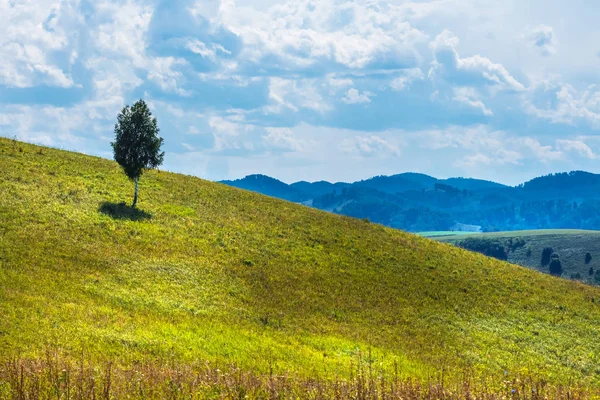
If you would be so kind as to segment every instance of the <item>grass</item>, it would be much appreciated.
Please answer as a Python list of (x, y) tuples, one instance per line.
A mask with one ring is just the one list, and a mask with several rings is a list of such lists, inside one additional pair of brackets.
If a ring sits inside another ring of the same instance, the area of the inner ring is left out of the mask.
[(425, 232), (420, 232), (416, 233), (417, 235), (429, 238), (447, 237), (460, 236), (476, 234), (472, 232), (460, 231), (427, 231)]
[[(597, 286), (600, 282), (596, 277), (595, 271), (600, 270), (600, 231), (574, 230), (531, 230), (477, 234), (469, 236), (476, 238), (489, 238), (501, 240), (520, 237), (525, 240), (525, 245), (508, 254), (508, 261), (517, 264), (545, 273), (549, 273), (549, 267), (541, 265), (541, 255), (544, 247), (550, 247), (559, 255), (564, 272), (562, 276), (567, 279), (573, 279)], [(439, 236), (434, 239), (449, 243), (454, 243), (463, 237)], [(586, 253), (590, 253), (592, 257), (589, 263), (584, 262)], [(593, 273), (588, 273), (592, 267)]]
[(135, 211), (120, 203), (130, 200), (134, 188), (114, 163), (108, 160), (0, 139), (0, 352), (5, 386), (17, 391), (14, 364), (48, 372), (42, 364), (48, 348), (58, 348), (66, 363), (76, 363), (83, 351), (97, 372), (110, 362), (119, 371), (132, 371), (136, 365), (172, 366), (177, 370), (201, 363), (232, 366), (260, 380), (271, 374), (294, 376), (297, 382), (333, 382), (349, 375), (361, 354), (369, 354), (362, 361), (386, 379), (412, 380), (423, 386), (442, 373), (447, 381), (459, 385), (466, 370), (480, 382), (483, 377), (493, 378), (495, 393), (501, 393), (505, 376), (533, 376), (554, 388), (581, 387), (593, 394), (600, 386), (600, 290), (471, 253), (455, 247), (360, 220), (340, 216), (192, 177), (151, 170), (141, 178), (139, 208)]

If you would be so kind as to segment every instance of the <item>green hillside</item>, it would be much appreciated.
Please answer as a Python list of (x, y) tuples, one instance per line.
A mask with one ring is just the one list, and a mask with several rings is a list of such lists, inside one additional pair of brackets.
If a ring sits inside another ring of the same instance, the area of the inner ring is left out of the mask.
[[(541, 258), (544, 248), (550, 247), (559, 257), (563, 268), (562, 278), (577, 280), (589, 284), (600, 285), (600, 231), (570, 230), (563, 230), (534, 230), (461, 235), (442, 235), (442, 231), (437, 235), (429, 235), (427, 236), (445, 242), (455, 244), (468, 237), (495, 240), (505, 242), (509, 239), (519, 238), (524, 240), (524, 245), (508, 253), (507, 261), (543, 272), (549, 273), (549, 265), (542, 265)], [(586, 262), (586, 253), (589, 253), (591, 258)]]
[(185, 364), (204, 360), (260, 373), (273, 370), (305, 377), (346, 376), (349, 366), (364, 354), (370, 366), (385, 375), (397, 369), (401, 376), (427, 380), (443, 368), (449, 379), (462, 377), (465, 371), (499, 377), (518, 374), (542, 374), (552, 383), (600, 385), (600, 289), (556, 278), (431, 240), (360, 220), (348, 218), (188, 176), (151, 170), (141, 178), (139, 210), (118, 204), (131, 199), (133, 187), (113, 161), (0, 139), (0, 359), (44, 357), (49, 346), (77, 359), (83, 352), (93, 359), (110, 359), (125, 366), (140, 360)]

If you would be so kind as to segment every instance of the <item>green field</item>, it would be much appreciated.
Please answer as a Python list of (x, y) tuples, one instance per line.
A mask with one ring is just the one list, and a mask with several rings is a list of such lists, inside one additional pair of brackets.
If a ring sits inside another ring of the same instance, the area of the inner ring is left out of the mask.
[(428, 231), (426, 232), (420, 232), (416, 233), (417, 235), (429, 238), (441, 238), (459, 236), (470, 235), (477, 234), (477, 233), (461, 231)]
[[(596, 279), (596, 271), (600, 270), (600, 231), (572, 230), (532, 230), (505, 232), (498, 232), (468, 235), (472, 238), (484, 238), (497, 239), (501, 241), (511, 238), (523, 238), (526, 245), (509, 253), (507, 261), (543, 272), (549, 273), (548, 267), (541, 266), (541, 255), (544, 247), (551, 247), (560, 258), (564, 270), (562, 277), (568, 279), (573, 279), (590, 284), (599, 285), (600, 281)], [(433, 237), (441, 242), (456, 243), (465, 237), (455, 236), (440, 236)], [(592, 257), (589, 263), (584, 262), (586, 253), (590, 253)], [(589, 273), (592, 268), (592, 274)]]
[[(184, 368), (206, 362), (213, 366), (234, 366), (257, 376), (290, 374), (298, 379), (360, 379), (347, 373), (361, 361), (378, 377), (398, 376), (424, 382), (434, 379), (449, 382), (484, 382), (488, 390), (509, 390), (518, 377), (539, 377), (553, 385), (581, 386), (595, 392), (600, 386), (600, 289), (553, 277), (418, 236), (191, 177), (153, 170), (140, 179), (140, 205), (136, 211), (118, 203), (131, 200), (133, 187), (113, 161), (0, 139), (0, 360), (22, 359), (61, 372), (49, 360), (49, 351), (75, 363), (84, 355), (92, 371), (101, 371), (107, 361), (125, 370), (142, 364)], [(19, 368), (8, 362), (0, 362), (0, 399), (18, 384)]]

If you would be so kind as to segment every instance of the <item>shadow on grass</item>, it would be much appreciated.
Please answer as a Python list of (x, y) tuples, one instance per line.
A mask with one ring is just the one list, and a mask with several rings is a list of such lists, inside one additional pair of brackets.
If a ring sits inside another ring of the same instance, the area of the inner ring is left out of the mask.
[(107, 202), (103, 202), (99, 207), (98, 211), (104, 214), (109, 216), (114, 219), (138, 221), (142, 220), (151, 219), (152, 215), (145, 211), (130, 206), (123, 202), (119, 203)]

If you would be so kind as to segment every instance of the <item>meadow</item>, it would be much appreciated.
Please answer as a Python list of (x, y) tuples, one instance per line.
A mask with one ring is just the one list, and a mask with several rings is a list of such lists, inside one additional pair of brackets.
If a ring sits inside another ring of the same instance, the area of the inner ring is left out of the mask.
[[(502, 242), (517, 238), (524, 240), (524, 245), (508, 253), (507, 261), (512, 263), (517, 264), (545, 273), (549, 273), (549, 267), (541, 264), (541, 255), (544, 248), (552, 248), (555, 253), (559, 255), (563, 269), (562, 278), (577, 280), (592, 285), (600, 285), (600, 274), (595, 273), (600, 270), (600, 231), (559, 229), (555, 230), (532, 230), (505, 232), (495, 232), (479, 234), (471, 234), (467, 236), (444, 235), (428, 236), (443, 242), (456, 244), (466, 237), (475, 238), (494, 239)], [(590, 259), (586, 261), (586, 254), (590, 253)]]
[[(588, 398), (597, 395), (600, 384), (600, 289), (550, 276), (431, 240), (357, 219), (340, 216), (193, 177), (153, 170), (141, 177), (138, 209), (128, 208), (134, 189), (114, 161), (0, 138), (0, 396), (22, 399), (28, 391), (86, 398), (92, 384), (99, 397), (164, 398), (167, 388), (172, 398), (238, 398), (241, 392), (251, 397), (322, 398), (389, 398), (466, 397), (468, 393), (480, 393), (480, 398), (500, 398), (511, 394), (517, 398)], [(373, 389), (374, 382), (383, 382), (383, 389)]]

